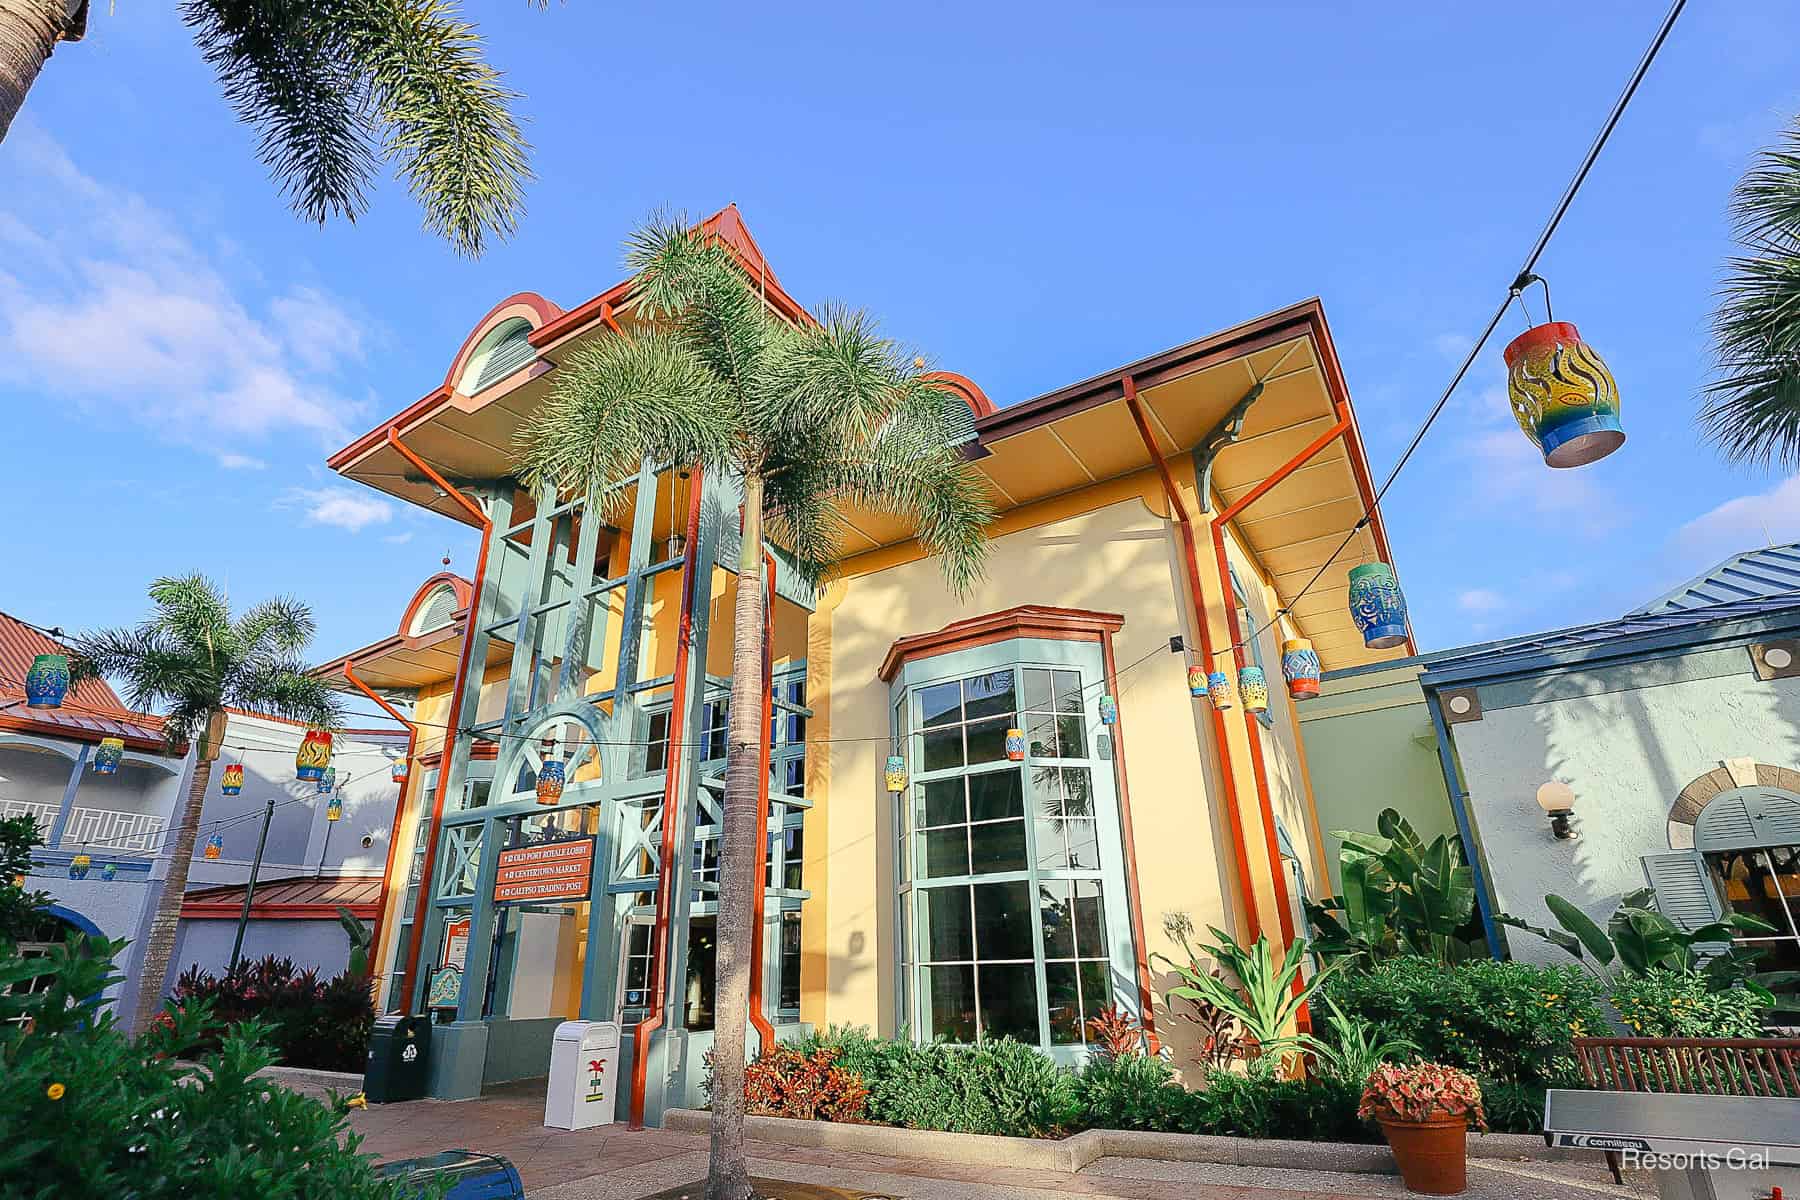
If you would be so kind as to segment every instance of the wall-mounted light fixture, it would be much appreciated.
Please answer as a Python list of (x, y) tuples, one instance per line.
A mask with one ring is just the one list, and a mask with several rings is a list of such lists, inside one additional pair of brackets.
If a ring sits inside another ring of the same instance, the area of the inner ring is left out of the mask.
[(1571, 823), (1572, 812), (1575, 804), (1575, 794), (1569, 786), (1558, 781), (1549, 781), (1540, 786), (1536, 794), (1537, 803), (1548, 816), (1553, 834), (1559, 840), (1568, 840), (1575, 836)]

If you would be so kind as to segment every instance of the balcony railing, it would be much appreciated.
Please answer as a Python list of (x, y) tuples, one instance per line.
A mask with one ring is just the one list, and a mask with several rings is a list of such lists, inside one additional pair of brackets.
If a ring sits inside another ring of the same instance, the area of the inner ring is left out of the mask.
[[(152, 854), (159, 850), (168, 821), (161, 816), (77, 806), (71, 810), (69, 822), (56, 848), (78, 847), (118, 854)], [(48, 839), (59, 810), (58, 804), (15, 800), (0, 800), (0, 818), (29, 815), (36, 819), (40, 833)]]
[(1675, 1093), (1800, 1099), (1800, 1039), (1608, 1038), (1582, 1038), (1573, 1043), (1586, 1081), (1592, 1088), (1615, 1091)]

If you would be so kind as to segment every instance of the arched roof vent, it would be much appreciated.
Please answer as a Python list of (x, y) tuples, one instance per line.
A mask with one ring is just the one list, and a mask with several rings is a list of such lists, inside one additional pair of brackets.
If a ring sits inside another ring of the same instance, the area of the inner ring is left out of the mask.
[(534, 360), (536, 352), (528, 340), (534, 328), (524, 317), (513, 317), (499, 323), (482, 338), (468, 358), (456, 386), (458, 391), (466, 395), (474, 395), (514, 373)]

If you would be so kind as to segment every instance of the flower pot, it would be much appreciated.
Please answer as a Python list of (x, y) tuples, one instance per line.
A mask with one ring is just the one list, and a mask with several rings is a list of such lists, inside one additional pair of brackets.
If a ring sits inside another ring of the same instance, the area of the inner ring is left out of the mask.
[(1378, 1117), (1408, 1190), (1417, 1193), (1444, 1195), (1461, 1194), (1466, 1188), (1467, 1118), (1447, 1117), (1420, 1122), (1401, 1122)]

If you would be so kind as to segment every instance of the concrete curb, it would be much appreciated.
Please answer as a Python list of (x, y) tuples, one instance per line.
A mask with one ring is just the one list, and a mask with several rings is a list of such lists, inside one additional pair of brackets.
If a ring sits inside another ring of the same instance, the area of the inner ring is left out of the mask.
[[(1101, 1158), (1110, 1157), (1363, 1174), (1394, 1174), (1398, 1172), (1387, 1146), (1091, 1129), (1062, 1140), (1014, 1138), (756, 1116), (746, 1117), (746, 1136), (757, 1140), (786, 1145), (911, 1158), (925, 1158), (964, 1165), (995, 1166), (1073, 1174)], [(1550, 1149), (1537, 1135), (1469, 1134), (1468, 1153), (1471, 1158), (1552, 1161), (1592, 1158), (1593, 1153)], [(676, 1132), (703, 1133), (709, 1129), (709, 1112), (677, 1109), (666, 1112), (663, 1127)]]
[(271, 1066), (256, 1073), (256, 1077), (268, 1079), (298, 1093), (323, 1099), (329, 1088), (347, 1096), (361, 1092), (364, 1076), (355, 1074), (314, 1069), (279, 1066)]

